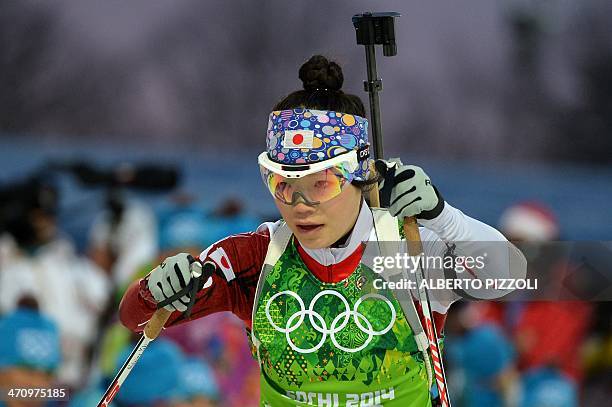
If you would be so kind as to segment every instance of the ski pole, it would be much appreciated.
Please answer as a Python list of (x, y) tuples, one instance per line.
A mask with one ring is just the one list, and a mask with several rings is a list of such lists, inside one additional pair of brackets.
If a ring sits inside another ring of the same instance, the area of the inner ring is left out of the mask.
[[(389, 57), (397, 54), (397, 48), (395, 40), (394, 19), (401, 14), (394, 12), (388, 12), (376, 13), (366, 12), (352, 16), (352, 21), (356, 31), (357, 45), (365, 45), (367, 72), (367, 79), (364, 83), (364, 90), (369, 93), (371, 129), (375, 148), (374, 153), (375, 159), (384, 159), (380, 108), (378, 92), (382, 91), (382, 80), (377, 77), (375, 45), (383, 45), (383, 55)], [(429, 295), (426, 289), (422, 287), (419, 291), (419, 300), (425, 321), (425, 329), (434, 366), (434, 373), (442, 407), (450, 407), (450, 403), (442, 359), (439, 349), (439, 341), (431, 309)], [(423, 250), (417, 222), (414, 217), (405, 217), (403, 223), (403, 229), (410, 255), (423, 258)], [(372, 206), (380, 206), (378, 188), (374, 188), (370, 193), (370, 202)], [(422, 261), (419, 261), (419, 278), (426, 279)], [(431, 368), (429, 363), (426, 359), (426, 365), (429, 374)], [(417, 281), (419, 288), (422, 285)]]
[(156, 338), (169, 318), (172, 312), (161, 308), (154, 313), (151, 319), (147, 324), (142, 335), (137, 344), (130, 354), (128, 358), (119, 371), (99, 402), (97, 407), (108, 407), (118, 392), (120, 388), (146, 349), (150, 342)]
[[(164, 308), (159, 308), (154, 313), (143, 330), (143, 334), (134, 348), (97, 405), (97, 407), (108, 407), (118, 392), (120, 388), (148, 346), (161, 332), (172, 313)], [(199, 261), (195, 261), (190, 264), (191, 273), (195, 280), (194, 284), (199, 284), (199, 280), (202, 275), (202, 266)], [(196, 298), (193, 295), (191, 302)]]

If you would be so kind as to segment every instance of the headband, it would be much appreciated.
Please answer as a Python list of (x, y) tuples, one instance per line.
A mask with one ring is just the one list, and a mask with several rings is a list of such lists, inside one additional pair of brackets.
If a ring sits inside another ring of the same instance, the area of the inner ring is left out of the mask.
[(272, 112), (269, 117), (267, 133), (267, 155), (270, 160), (279, 164), (288, 165), (298, 165), (311, 164), (328, 160), (356, 149), (359, 165), (353, 174), (356, 180), (367, 180), (369, 172), (368, 160), (369, 154), (369, 145), (367, 132), (368, 126), (368, 120), (359, 116), (331, 111), (315, 110), (300, 108)]

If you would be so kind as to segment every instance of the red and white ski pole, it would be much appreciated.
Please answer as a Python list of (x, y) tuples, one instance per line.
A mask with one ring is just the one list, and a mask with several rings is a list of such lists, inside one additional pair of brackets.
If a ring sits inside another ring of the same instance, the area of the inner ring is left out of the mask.
[(419, 257), (419, 271), (417, 274), (417, 282), (419, 289), (419, 300), (425, 322), (425, 329), (428, 339), (431, 356), (433, 363), (434, 375), (442, 407), (450, 407), (450, 401), (442, 357), (439, 344), (439, 340), (430, 304), (430, 300), (428, 290), (419, 282), (426, 278), (421, 257), (424, 255), (417, 222), (414, 217), (404, 218), (403, 228), (408, 247), (409, 255)]
[(108, 407), (118, 392), (120, 388), (146, 349), (150, 342), (158, 336), (170, 316), (172, 312), (160, 307), (153, 315), (151, 319), (147, 324), (140, 339), (135, 347), (104, 394), (97, 407)]

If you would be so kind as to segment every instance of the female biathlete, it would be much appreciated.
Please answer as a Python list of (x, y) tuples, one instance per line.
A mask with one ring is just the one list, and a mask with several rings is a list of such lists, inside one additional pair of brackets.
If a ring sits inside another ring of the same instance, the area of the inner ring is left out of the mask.
[[(444, 201), (422, 168), (384, 161), (377, 163), (387, 195), (389, 210), (371, 209), (364, 198), (365, 191), (380, 184), (370, 179), (367, 125), (364, 106), (359, 97), (342, 92), (343, 74), (339, 65), (317, 54), (300, 67), (299, 74), (304, 88), (288, 95), (275, 106), (269, 118), (265, 151), (258, 158), (262, 178), (282, 216), (278, 222), (262, 224), (255, 232), (232, 235), (206, 248), (199, 257), (200, 262), (214, 264), (215, 272), (203, 282), (199, 291), (191, 291), (190, 256), (184, 253), (169, 257), (146, 277), (133, 283), (126, 292), (120, 306), (121, 322), (133, 331), (141, 331), (160, 303), (173, 312), (166, 327), (221, 311), (231, 311), (245, 322), (254, 354), (260, 365), (261, 406), (428, 406), (431, 402), (432, 377), (424, 359), (420, 304), (398, 299), (399, 292), (380, 282), (381, 275), (364, 261), (364, 252), (385, 240), (400, 242), (399, 219), (409, 216), (418, 217), (426, 256), (444, 255), (438, 247), (451, 248), (453, 242), (505, 242), (504, 237), (495, 229), (467, 216)], [(461, 295), (446, 289), (432, 294), (431, 308), (440, 331), (449, 305)], [(505, 259), (465, 273), (467, 278), (479, 279), (483, 276), (508, 276), (508, 265)], [(186, 318), (190, 292), (197, 292), (190, 317)], [(429, 276), (442, 271), (428, 269)]]

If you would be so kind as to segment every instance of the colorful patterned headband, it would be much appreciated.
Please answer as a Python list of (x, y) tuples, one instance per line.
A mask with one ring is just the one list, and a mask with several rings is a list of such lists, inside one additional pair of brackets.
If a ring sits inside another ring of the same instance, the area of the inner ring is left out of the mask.
[(352, 150), (358, 150), (359, 167), (353, 174), (356, 180), (367, 180), (369, 172), (368, 161), (369, 154), (368, 129), (368, 120), (360, 116), (330, 111), (316, 110), (299, 108), (291, 110), (273, 111), (269, 117), (267, 136), (267, 149), (268, 157), (273, 161), (281, 164), (290, 165), (309, 164), (327, 160)]

